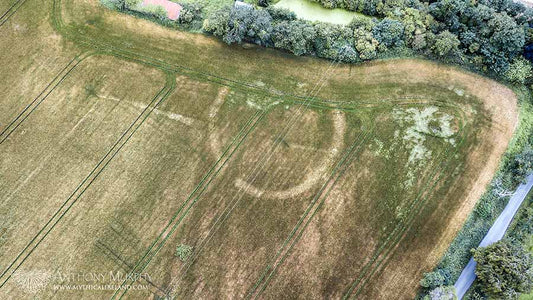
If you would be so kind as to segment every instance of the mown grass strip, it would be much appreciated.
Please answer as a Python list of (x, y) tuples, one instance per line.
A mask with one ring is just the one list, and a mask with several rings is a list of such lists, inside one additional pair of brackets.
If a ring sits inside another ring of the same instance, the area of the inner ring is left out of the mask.
[(90, 173), (87, 175), (67, 199), (47, 222), (1, 274), (0, 277), (1, 282), (0, 287), (1, 289), (11, 277), (33, 252), (46, 237), (69, 211), (85, 192), (104, 170), (112, 160), (119, 152), (158, 105), (165, 100), (175, 87), (175, 77), (168, 75), (166, 85), (156, 95), (124, 132), (104, 156), (100, 160)]

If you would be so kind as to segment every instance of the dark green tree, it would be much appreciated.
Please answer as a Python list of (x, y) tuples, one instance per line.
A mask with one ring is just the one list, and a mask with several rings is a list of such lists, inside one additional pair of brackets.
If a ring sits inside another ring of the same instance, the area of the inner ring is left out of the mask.
[(508, 240), (502, 240), (487, 247), (474, 250), (474, 259), (477, 263), (476, 274), (486, 294), (497, 299), (515, 299), (519, 293), (526, 293), (530, 291), (533, 286), (533, 260), (531, 254), (526, 251), (519, 245), (512, 243)]
[(451, 56), (459, 52), (459, 46), (460, 42), (456, 35), (447, 30), (442, 32), (435, 36), (433, 44), (431, 48), (434, 54), (438, 56), (443, 57)]

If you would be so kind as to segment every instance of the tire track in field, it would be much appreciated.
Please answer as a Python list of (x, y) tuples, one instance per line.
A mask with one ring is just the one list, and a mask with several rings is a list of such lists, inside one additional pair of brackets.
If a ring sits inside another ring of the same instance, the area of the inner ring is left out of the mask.
[[(398, 102), (397, 105), (402, 105), (425, 104), (423, 105), (432, 104), (442, 106), (442, 105), (447, 106), (447, 104), (436, 101), (426, 101), (419, 103), (415, 102), (411, 99), (406, 98), (399, 100), (397, 99), (393, 102)], [(272, 269), (272, 265), (268, 265), (263, 274), (256, 284), (254, 286), (251, 291), (247, 293), (246, 298), (248, 299), (253, 297), (253, 295), (261, 281), (263, 280), (269, 270)], [(260, 291), (256, 294), (255, 299), (259, 296), (269, 283), (267, 281)], [(382, 106), (376, 103), (370, 104), (370, 102), (368, 108), (377, 108)], [(275, 269), (270, 272), (269, 278), (275, 273)], [(325, 197), (326, 198), (329, 193), (333, 188), (332, 186), (327, 193)], [(288, 253), (291, 249), (289, 249), (284, 256), (288, 256)], [(320, 207), (317, 207), (314, 214), (317, 212)], [(326, 107), (331, 108), (330, 102)], [(336, 102), (336, 104), (341, 104), (344, 102)], [(293, 244), (295, 244), (298, 240), (295, 240)], [(278, 264), (273, 268), (277, 268), (279, 264)], [(321, 202), (325, 202), (324, 198)], [(283, 260), (286, 258), (284, 257), (281, 259)], [(302, 232), (300, 236), (304, 233)], [(293, 245), (289, 247), (292, 248)], [(304, 226), (307, 227), (307, 224)], [(282, 263), (283, 261), (279, 262)], [(449, 105), (452, 106), (454, 105)], [(279, 256), (279, 251), (278, 254)]]
[(73, 34), (67, 31), (63, 22), (61, 11), (61, 0), (53, 0), (52, 15), (52, 21), (57, 31), (65, 37), (92, 49), (100, 52), (118, 57), (122, 59), (139, 63), (159, 69), (165, 72), (175, 72), (196, 79), (201, 78), (204, 80), (225, 86), (242, 90), (242, 87), (265, 93), (272, 97), (287, 97), (301, 100), (303, 102), (310, 102), (319, 101), (327, 103), (332, 101), (320, 99), (315, 96), (310, 98), (306, 95), (299, 95), (275, 90), (263, 87), (259, 85), (227, 78), (174, 63), (171, 64), (159, 59), (126, 50), (111, 45), (104, 42), (100, 42), (89, 37), (82, 36), (77, 32)]
[(11, 277), (62, 219), (90, 186), (105, 169), (112, 160), (126, 144), (148, 117), (153, 110), (162, 102), (166, 99), (175, 88), (175, 77), (167, 73), (167, 81), (165, 85), (123, 133), (87, 176), (78, 186), (47, 222), (16, 257), (11, 263), (0, 275), (0, 289), (4, 286)]
[[(273, 270), (269, 273), (268, 281), (264, 283), (262, 288), (256, 293), (254, 298), (259, 297), (262, 292), (267, 286), (271, 276), (275, 274), (275, 269), (282, 263), (285, 258), (285, 256), (289, 256), (289, 252), (292, 248), (294, 244), (298, 242), (298, 240), (307, 226), (307, 224), (312, 220), (309, 220), (306, 224), (304, 228), (297, 238), (286, 252), (279, 263), (274, 265), (276, 266), (268, 265), (263, 274), (259, 280), (254, 286), (250, 292), (248, 292), (246, 298), (248, 299), (252, 298), (261, 281), (265, 279), (264, 278), (269, 270)], [(399, 100), (400, 103), (396, 103), (399, 105), (407, 105), (418, 104), (420, 103), (414, 103), (411, 101), (406, 101), (404, 100)], [(420, 104), (429, 104), (449, 106), (443, 103), (439, 102), (435, 103), (432, 101), (428, 102), (426, 101)], [(333, 187), (331, 187), (327, 193), (325, 197), (321, 202), (324, 202), (327, 196)], [(320, 204), (316, 209), (313, 215), (317, 212), (322, 204)], [(379, 107), (379, 104), (374, 104), (370, 107)], [(395, 247), (391, 247), (389, 251), (393, 249)], [(458, 108), (454, 106), (448, 105), (455, 108)], [(444, 150), (441, 154), (446, 152)], [(276, 258), (277, 261), (280, 258)], [(420, 194), (424, 193), (422, 191)]]
[[(130, 274), (142, 272), (154, 257), (161, 249), (165, 244), (168, 239), (178, 227), (194, 205), (206, 190), (211, 182), (215, 179), (221, 170), (225, 167), (227, 163), (232, 157), (237, 150), (266, 114), (266, 111), (256, 111), (256, 113), (250, 117), (240, 131), (211, 168), (205, 175), (170, 220), (163, 230), (150, 246), (145, 253), (131, 269)], [(134, 278), (129, 276), (122, 282), (121, 286), (126, 285), (130, 278)], [(113, 297), (117, 296), (119, 290), (116, 290)]]
[[(138, 62), (164, 70), (174, 72), (180, 72), (189, 71), (199, 75), (205, 78), (209, 81), (223, 84), (229, 86), (228, 82), (255, 89), (272, 93), (270, 90), (261, 88), (252, 84), (229, 79), (221, 77), (211, 74), (191, 69), (183, 66), (175, 65), (171, 65), (160, 60), (119, 49), (110, 45), (95, 42), (95, 40), (90, 39), (82, 40), (79, 36), (74, 36), (67, 32), (61, 32), (71, 39), (87, 46), (101, 50), (121, 58)], [(302, 96), (285, 93), (277, 93), (274, 91), (278, 96), (283, 95), (302, 100)], [(63, 25), (62, 20), (57, 18), (53, 20), (58, 30)], [(57, 10), (60, 0), (54, 0), (54, 10)], [(184, 73), (189, 76), (196, 77), (193, 75)], [(344, 110), (349, 108), (339, 108)], [(327, 103), (330, 101), (322, 101)]]
[[(309, 102), (306, 103), (301, 103), (298, 107), (296, 112), (291, 117), (287, 125), (280, 131), (275, 140), (273, 145), (269, 151), (263, 155), (260, 162), (256, 164), (250, 176), (252, 176), (252, 184), (264, 165), (273, 155), (278, 145), (280, 145), (283, 138), (288, 132), (300, 117), (299, 113), (301, 112), (302, 108), (307, 109)], [(139, 262), (136, 267), (140, 265), (140, 270), (133, 269), (131, 273), (141, 273), (147, 266), (167, 241), (171, 234), (167, 234), (163, 238), (158, 248), (156, 248), (155, 253), (147, 257), (147, 262), (143, 263)], [(320, 78), (317, 83), (310, 92), (309, 95), (311, 95), (315, 89), (317, 94), (323, 86), (327, 78), (330, 71), (335, 69), (334, 67), (340, 63), (336, 61), (332, 61), (329, 65), (325, 73)], [(229, 204), (225, 209), (224, 214), (229, 207), (233, 203), (235, 204), (224, 217), (223, 223), (235, 206), (240, 200), (244, 194), (244, 193), (235, 201), (237, 195), (241, 192), (242, 188), (241, 187)], [(111, 299), (115, 299), (121, 289), (129, 280), (127, 278), (115, 292)], [(171, 233), (175, 230), (181, 221), (186, 215), (192, 205), (187, 210), (185, 215), (181, 217), (178, 223), (172, 228)], [(213, 235), (209, 236), (214, 227), (212, 227), (208, 232), (207, 243)], [(198, 257), (197, 253), (193, 253), (194, 259), (190, 259), (191, 262)], [(127, 293), (127, 289), (122, 292), (120, 299)], [(215, 221), (214, 226), (218, 224), (222, 216)], [(160, 235), (152, 245), (158, 242), (162, 235)], [(205, 244), (202, 244), (197, 252), (201, 250)], [(151, 246), (147, 253), (151, 251), (152, 246)], [(191, 264), (186, 264), (184, 265), (190, 267)], [(264, 115), (267, 113), (265, 109)], [(192, 204), (198, 200), (196, 199)], [(141, 260), (145, 259), (144, 256)]]
[[(432, 173), (423, 188), (415, 199), (409, 205), (407, 220), (400, 220), (395, 227), (389, 234), (386, 239), (368, 263), (363, 267), (362, 271), (350, 286), (342, 299), (348, 299), (352, 297), (357, 297), (379, 268), (384, 261), (387, 262), (390, 255), (397, 245), (402, 239), (405, 233), (409, 230), (415, 219), (422, 210), (426, 202), (429, 198), (429, 194), (433, 191), (444, 175), (444, 170), (448, 165), (449, 160), (442, 160)], [(466, 138), (466, 131), (464, 127), (464, 113), (457, 107), (451, 106), (459, 110), (463, 124), (461, 128), (462, 137), (452, 153), (447, 157), (453, 157), (460, 147), (464, 142)], [(449, 149), (444, 149), (439, 156), (445, 156)], [(432, 180), (433, 184), (429, 184)]]
[[(205, 245), (209, 243), (212, 238), (231, 214), (237, 205), (246, 193), (248, 188), (252, 185), (265, 166), (273, 156), (284, 138), (296, 123), (302, 117), (302, 108), (304, 112), (309, 107), (310, 101), (303, 101), (297, 108), (295, 113), (292, 114), (286, 124), (277, 134), (273, 144), (268, 151), (258, 154), (260, 158), (246, 178), (247, 186), (242, 187), (238, 190), (211, 227), (208, 232), (206, 237), (200, 243), (200, 245), (178, 272), (181, 274), (174, 278), (169, 285), (170, 290), (181, 281), (188, 270), (198, 258)], [(329, 65), (314, 87), (309, 92), (307, 99), (311, 99), (313, 93), (318, 94), (323, 87), (330, 74), (340, 62), (333, 60)], [(127, 292), (128, 291), (124, 291), (121, 297)]]
[[(145, 64), (165, 71), (176, 72), (190, 71), (197, 74), (209, 81), (222, 84), (228, 86), (228, 82), (234, 83), (238, 85), (242, 85), (251, 88), (258, 89), (266, 91), (258, 86), (229, 79), (203, 72), (180, 66), (172, 66), (162, 61), (133, 53), (108, 45), (100, 43), (90, 39), (82, 40), (81, 36), (74, 36), (65, 31), (61, 30), (64, 25), (61, 16), (61, 0), (54, 0), (53, 7), (52, 21), (57, 30), (61, 32), (66, 36), (73, 40), (97, 50), (105, 52), (120, 58)], [(294, 96), (303, 99), (305, 97), (298, 96)]]
[(0, 145), (32, 114), (38, 107), (69, 75), (82, 61), (94, 54), (93, 52), (86, 52), (73, 58), (48, 84), (38, 95), (0, 132)]
[(368, 139), (373, 130), (374, 125), (372, 123), (366, 132), (361, 133), (339, 161), (333, 170), (328, 179), (322, 186), (313, 199), (297, 223), (276, 254), (273, 256), (271, 261), (262, 273), (260, 277), (247, 293), (245, 299), (258, 298), (268, 285), (272, 277), (276, 272), (278, 268), (284, 261), (294, 246), (300, 239), (307, 227), (323, 204), (331, 191), (345, 172), (350, 166), (353, 161), (357, 158), (356, 154), (360, 152)]
[(3, 13), (0, 17), (0, 27), (6, 23), (10, 18), (12, 16), (16, 13), (16, 11), (28, 0), (19, 0), (9, 7), (7, 11)]

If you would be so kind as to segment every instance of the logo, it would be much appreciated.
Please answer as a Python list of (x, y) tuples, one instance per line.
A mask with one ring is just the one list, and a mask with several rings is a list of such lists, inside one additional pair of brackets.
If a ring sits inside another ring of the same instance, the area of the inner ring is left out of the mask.
[(13, 280), (27, 293), (35, 294), (43, 289), (47, 286), (50, 281), (52, 276), (50, 272), (41, 270), (33, 270), (29, 271), (18, 271), (13, 274)]

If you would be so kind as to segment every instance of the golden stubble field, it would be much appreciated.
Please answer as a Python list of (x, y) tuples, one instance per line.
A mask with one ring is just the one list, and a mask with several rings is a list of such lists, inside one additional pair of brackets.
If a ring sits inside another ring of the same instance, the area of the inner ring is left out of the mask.
[[(96, 0), (26, 1), (18, 3), (0, 28), (0, 294), (4, 298), (98, 299), (123, 296), (134, 299), (156, 298), (168, 295), (183, 299), (256, 298), (352, 298), (373, 299), (413, 298), (422, 272), (433, 267), (488, 184), (511, 137), (517, 122), (516, 96), (508, 88), (490, 80), (452, 68), (420, 60), (393, 60), (350, 66), (309, 58), (298, 58), (277, 51), (226, 46), (209, 37), (170, 30), (144, 20), (106, 10)], [(174, 254), (181, 244), (193, 249), (184, 261)], [(141, 290), (125, 290), (128, 285), (141, 285)], [(71, 291), (66, 287), (92, 285)], [(13, 3), (2, 3), (1, 8), (7, 10)]]

